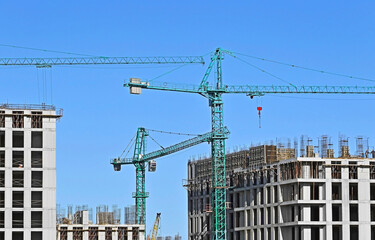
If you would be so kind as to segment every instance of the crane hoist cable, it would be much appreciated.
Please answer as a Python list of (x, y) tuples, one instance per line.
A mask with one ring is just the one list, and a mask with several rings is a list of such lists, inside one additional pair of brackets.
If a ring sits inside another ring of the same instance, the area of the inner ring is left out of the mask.
[[(122, 157), (125, 152), (128, 148), (130, 146), (129, 150), (128, 151), (125, 156), (126, 157), (132, 148), (132, 147), (134, 144), (134, 140), (136, 136), (135, 134), (132, 139), (130, 141), (126, 147), (123, 151), (121, 155), (120, 154), (120, 159)], [(130, 145), (131, 143), (131, 147)]]
[(375, 79), (361, 77), (350, 75), (333, 72), (306, 67), (288, 63), (278, 61), (264, 58), (250, 55), (240, 53), (236, 52), (231, 52), (233, 53), (247, 57), (259, 60), (273, 63), (281, 65), (288, 66), (293, 68), (297, 68), (310, 71), (331, 75), (343, 77), (347, 78), (360, 80), (367, 81), (375, 82)]

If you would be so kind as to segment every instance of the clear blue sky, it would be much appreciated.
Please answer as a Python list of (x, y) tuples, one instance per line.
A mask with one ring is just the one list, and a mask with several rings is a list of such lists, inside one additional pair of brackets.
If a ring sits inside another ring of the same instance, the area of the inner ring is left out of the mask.
[[(375, 16), (375, 3), (370, 1), (203, 1), (150, 1), (146, 3), (116, 1), (0, 1), (0, 43), (101, 56), (203, 55), (219, 47), (239, 52), (320, 69), (375, 79)], [(126, 167), (120, 172), (114, 172), (108, 160), (119, 155), (133, 136), (139, 126), (155, 129), (180, 132), (202, 133), (210, 130), (210, 113), (207, 102), (202, 96), (145, 90), (141, 96), (132, 96), (121, 84), (130, 77), (152, 79), (175, 66), (150, 66), (108, 66), (54, 67), (43, 91), (41, 72), (38, 79), (36, 69), (31, 67), (0, 67), (0, 79), (2, 92), (0, 102), (19, 103), (39, 103), (45, 101), (64, 109), (64, 116), (57, 125), (57, 201), (63, 205), (72, 204), (87, 204), (93, 207), (100, 204), (118, 204), (122, 206), (132, 204), (131, 192), (135, 190), (134, 167)], [(295, 137), (306, 134), (315, 139), (322, 134), (330, 134), (336, 143), (339, 131), (352, 138), (361, 134), (370, 137), (370, 146), (375, 145), (373, 125), (374, 121), (374, 96), (264, 96), (260, 102), (263, 108), (262, 117), (262, 129), (258, 128), (257, 108), (258, 101), (241, 96), (225, 96), (225, 122), (232, 134), (227, 143), (229, 148), (280, 138)], [(182, 187), (182, 179), (186, 179), (186, 165), (189, 157), (209, 153), (209, 146), (204, 144), (158, 160), (157, 173), (147, 173), (147, 190), (151, 193), (148, 202), (148, 232), (157, 212), (162, 212), (162, 235), (181, 233), (186, 240), (187, 232), (187, 210), (186, 192)], [(374, 82), (354, 80), (298, 70), (248, 59), (252, 63), (296, 85), (374, 85)], [(256, 84), (267, 85), (284, 83), (227, 56), (223, 64), (225, 84)], [(160, 81), (199, 84), (206, 67), (196, 65), (185, 67), (160, 79)], [(68, 55), (5, 47), (0, 47), (0, 57), (52, 57)], [(169, 145), (185, 138), (154, 134), (154, 138), (164, 145)], [(154, 150), (158, 147), (150, 143), (149, 150)]]

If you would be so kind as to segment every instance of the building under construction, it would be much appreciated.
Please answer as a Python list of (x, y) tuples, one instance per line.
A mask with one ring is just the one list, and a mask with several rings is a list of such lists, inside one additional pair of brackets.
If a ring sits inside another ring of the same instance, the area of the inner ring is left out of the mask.
[[(322, 136), (317, 146), (312, 146), (312, 140), (304, 136), (301, 139), (299, 152), (296, 140), (292, 149), (289, 144), (263, 145), (253, 147), (226, 155), (227, 195), (227, 240), (342, 240), (375, 239), (375, 150), (369, 151), (367, 144), (363, 137), (358, 137), (356, 141), (357, 149), (355, 155), (350, 155), (348, 138), (339, 136), (339, 155), (335, 157), (332, 141), (328, 136)], [(188, 191), (188, 232), (189, 240), (202, 239), (211, 239), (212, 220), (211, 191), (211, 158), (192, 160), (188, 162), (188, 179), (185, 185)]]
[(96, 209), (96, 223), (93, 223), (93, 218), (92, 209), (85, 205), (81, 206), (76, 206), (74, 214), (72, 210), (73, 206), (68, 206), (68, 212), (66, 215), (65, 210), (58, 207), (57, 232), (57, 239), (61, 240), (137, 240), (144, 239), (145, 233), (144, 225), (134, 224), (130, 224), (127, 222), (134, 222), (134, 219), (133, 219), (125, 214), (125, 224), (121, 224), (121, 209), (116, 206), (117, 205), (112, 206), (112, 211), (109, 211), (108, 206), (104, 205), (98, 206)]

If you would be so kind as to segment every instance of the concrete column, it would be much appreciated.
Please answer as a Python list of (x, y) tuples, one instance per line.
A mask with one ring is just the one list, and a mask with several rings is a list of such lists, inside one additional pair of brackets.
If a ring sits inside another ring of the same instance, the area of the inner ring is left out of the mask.
[[(301, 239), (299, 240), (312, 240), (311, 237), (311, 228), (302, 228)], [(297, 234), (296, 236), (298, 236)]]

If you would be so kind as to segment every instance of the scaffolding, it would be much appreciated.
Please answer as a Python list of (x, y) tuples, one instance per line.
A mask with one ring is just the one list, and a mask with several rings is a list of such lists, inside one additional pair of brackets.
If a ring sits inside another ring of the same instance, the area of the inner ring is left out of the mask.
[(108, 224), (120, 224), (121, 220), (121, 210), (117, 205), (113, 205), (112, 208), (112, 212), (110, 212), (108, 206), (106, 205), (101, 205), (96, 208), (96, 223), (99, 224), (103, 225)]
[(131, 205), (124, 208), (124, 223), (127, 224), (135, 224), (135, 205)]
[(364, 157), (364, 141), (363, 136), (359, 136), (357, 137), (356, 138), (356, 155), (359, 157)]
[(349, 145), (349, 138), (345, 137), (345, 136), (340, 134), (339, 137), (339, 157), (342, 158), (350, 158)]

